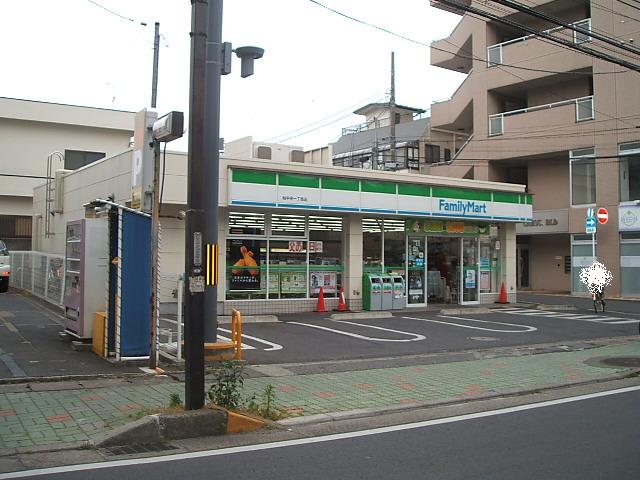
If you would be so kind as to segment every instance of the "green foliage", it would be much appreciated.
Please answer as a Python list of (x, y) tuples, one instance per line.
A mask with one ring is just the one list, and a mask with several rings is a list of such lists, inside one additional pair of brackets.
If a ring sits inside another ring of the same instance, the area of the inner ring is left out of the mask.
[(177, 393), (171, 393), (169, 399), (169, 408), (173, 408), (182, 407), (183, 403), (179, 394)]
[(213, 403), (221, 407), (229, 409), (237, 409), (242, 403), (241, 391), (244, 385), (244, 368), (242, 362), (233, 360), (231, 361), (222, 361), (220, 366), (213, 370), (213, 382), (209, 389), (208, 394), (209, 400)]
[(276, 406), (276, 393), (272, 384), (268, 384), (260, 396), (260, 400), (258, 402), (254, 394), (247, 402), (247, 409), (252, 412), (264, 418), (267, 418), (273, 420), (277, 420), (285, 416), (283, 411)]

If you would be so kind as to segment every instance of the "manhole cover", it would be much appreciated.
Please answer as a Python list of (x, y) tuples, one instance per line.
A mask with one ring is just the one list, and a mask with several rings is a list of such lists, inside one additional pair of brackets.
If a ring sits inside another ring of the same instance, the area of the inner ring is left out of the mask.
[(640, 357), (612, 357), (599, 360), (604, 364), (609, 366), (628, 367), (636, 367), (640, 368)]

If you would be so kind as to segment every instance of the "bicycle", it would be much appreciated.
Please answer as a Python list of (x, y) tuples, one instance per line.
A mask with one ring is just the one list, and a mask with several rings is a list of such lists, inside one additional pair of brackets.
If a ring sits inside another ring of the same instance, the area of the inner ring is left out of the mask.
[(592, 293), (593, 306), (596, 313), (598, 313), (598, 306), (602, 307), (601, 308), (601, 311), (604, 312), (606, 303), (604, 300), (604, 292), (605, 291), (601, 290), (600, 291)]

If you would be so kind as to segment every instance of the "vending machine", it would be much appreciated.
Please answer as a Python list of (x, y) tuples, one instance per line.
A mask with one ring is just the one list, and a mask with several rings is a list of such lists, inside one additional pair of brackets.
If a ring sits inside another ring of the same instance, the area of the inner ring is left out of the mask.
[(93, 313), (106, 311), (108, 261), (108, 224), (106, 218), (88, 218), (66, 223), (65, 289), (64, 298), (65, 332), (80, 339), (92, 339)]

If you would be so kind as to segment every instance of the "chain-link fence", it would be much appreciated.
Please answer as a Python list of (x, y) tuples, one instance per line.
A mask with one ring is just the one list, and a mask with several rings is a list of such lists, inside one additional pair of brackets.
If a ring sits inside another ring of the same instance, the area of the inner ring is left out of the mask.
[(28, 291), (37, 296), (57, 305), (63, 305), (64, 285), (64, 256), (60, 255), (29, 251), (10, 251), (11, 261), (11, 268), (10, 285), (15, 288)]

